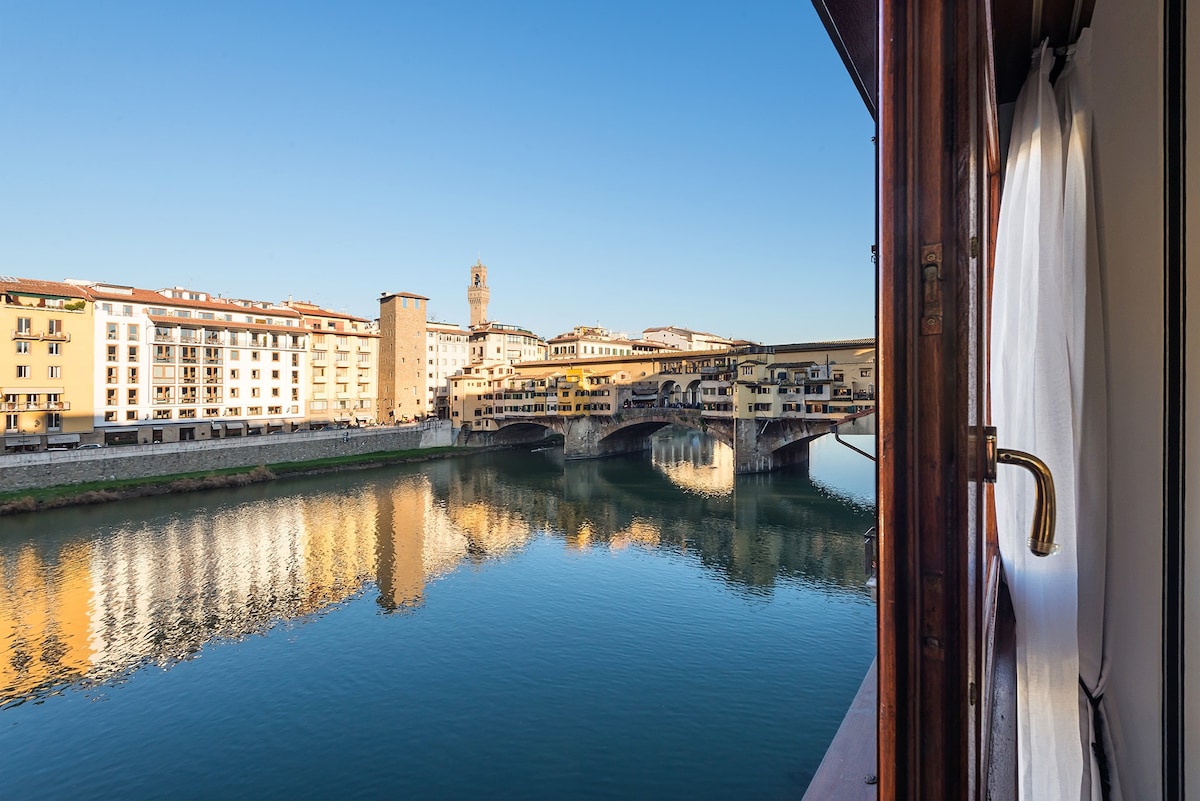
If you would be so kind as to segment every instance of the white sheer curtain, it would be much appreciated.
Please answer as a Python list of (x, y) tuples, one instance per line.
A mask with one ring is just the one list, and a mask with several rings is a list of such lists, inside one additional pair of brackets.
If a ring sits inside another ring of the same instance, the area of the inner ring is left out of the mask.
[(1016, 468), (1002, 466), (995, 493), (1001, 554), (1016, 613), (1018, 689), (1019, 796), (1023, 799), (1077, 799), (1082, 792), (1083, 750), (1080, 736), (1076, 526), (1076, 394), (1083, 384), (1073, 380), (1072, 355), (1078, 368), (1081, 353), (1070, 353), (1077, 336), (1077, 287), (1084, 279), (1081, 268), (1063, 261), (1065, 248), (1075, 254), (1076, 238), (1066, 245), (1064, 222), (1065, 150), (1057, 103), (1049, 80), (1054, 58), (1043, 44), (1018, 99), (1006, 169), (998, 230), (991, 321), (991, 376), (993, 417), (1001, 447), (1023, 450), (1042, 458), (1053, 474), (1058, 498), (1056, 532), (1057, 554), (1040, 559), (1027, 548), (1034, 494), (1032, 479)]
[(1107, 378), (1103, 292), (1096, 233), (1091, 170), (1091, 32), (1085, 28), (1055, 85), (1065, 144), (1064, 221), (1064, 263), (1077, 279), (1070, 288), (1071, 322), (1068, 350), (1071, 362), (1072, 404), (1075, 412), (1078, 593), (1079, 597), (1078, 630), (1082, 729), (1089, 768), (1083, 775), (1085, 799), (1120, 801), (1121, 797), (1103, 700), (1107, 673), (1103, 634), (1107, 529)]

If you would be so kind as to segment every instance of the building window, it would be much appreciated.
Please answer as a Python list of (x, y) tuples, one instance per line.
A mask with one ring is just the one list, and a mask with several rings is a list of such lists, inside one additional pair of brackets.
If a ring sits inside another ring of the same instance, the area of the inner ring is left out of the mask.
[(139, 340), (139, 326), (136, 324), (129, 324), (127, 327), (127, 339), (135, 342)]
[(229, 357), (231, 361), (240, 360), (240, 352), (236, 349), (231, 349), (229, 352)]
[(251, 352), (251, 361), (260, 361), (260, 351), (255, 350)]
[(256, 398), (260, 397), (260, 388), (256, 386), (251, 388), (251, 397)]
[(280, 359), (279, 360), (280, 355), (278, 352), (274, 352), (270, 355), (272, 356), (272, 361), (278, 362)]
[(106, 327), (106, 338), (109, 340), (116, 340), (118, 337), (118, 325), (115, 323), (108, 323)]
[(28, 354), (30, 351), (30, 343), (27, 341), (18, 341), (16, 344), (16, 354)]
[(48, 351), (49, 355), (53, 356), (57, 356), (61, 354), (61, 347), (60, 343), (56, 342), (49, 342), (48, 345)]
[(128, 361), (138, 361), (138, 346), (128, 346)]
[(48, 378), (53, 379), (61, 379), (61, 367), (57, 365), (53, 365), (48, 367)]
[(5, 429), (8, 431), (13, 431), (18, 429), (19, 423), (19, 414), (5, 414)]
[(235, 398), (239, 397), (239, 388), (235, 387), (230, 387), (228, 391), (230, 398)]
[(230, 380), (238, 380), (240, 372), (237, 368), (230, 370)]
[(117, 413), (114, 411), (105, 411), (104, 414), (104, 422), (116, 422), (117, 418)]
[(260, 374), (261, 376), (260, 370), (255, 369), (251, 371), (251, 379), (256, 380), (260, 379)]
[(106, 384), (116, 384), (118, 381), (118, 368), (114, 367), (108, 367), (106, 370)]
[(106, 357), (107, 361), (112, 362), (118, 361), (117, 350), (117, 346), (113, 345), (106, 346)]
[(280, 376), (280, 371), (278, 370), (272, 370), (271, 373), (271, 378), (274, 380), (278, 380)]
[(128, 410), (125, 415), (125, 419), (128, 421), (136, 421), (138, 418), (138, 414), (136, 410)]
[(138, 401), (138, 388), (128, 388), (127, 391), (127, 405), (136, 405)]
[(57, 412), (52, 412), (47, 415), (47, 427), (52, 430), (57, 429), (61, 429), (62, 421), (62, 415)]
[(17, 378), (30, 378), (30, 367), (27, 365), (18, 365), (16, 369), (17, 373), (16, 374)]
[(157, 420), (164, 420), (172, 418), (172, 410), (168, 409), (155, 409), (153, 417)]
[(127, 379), (128, 383), (137, 383), (138, 379), (138, 367), (128, 367)]
[(106, 392), (106, 405), (111, 406), (117, 405), (117, 389), (107, 389)]

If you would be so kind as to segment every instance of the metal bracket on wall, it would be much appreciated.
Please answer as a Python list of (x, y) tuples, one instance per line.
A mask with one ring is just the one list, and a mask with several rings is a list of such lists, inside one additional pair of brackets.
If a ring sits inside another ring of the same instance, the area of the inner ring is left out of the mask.
[(942, 334), (943, 309), (941, 284), (942, 280), (942, 244), (922, 245), (920, 263), (922, 295), (921, 335)]

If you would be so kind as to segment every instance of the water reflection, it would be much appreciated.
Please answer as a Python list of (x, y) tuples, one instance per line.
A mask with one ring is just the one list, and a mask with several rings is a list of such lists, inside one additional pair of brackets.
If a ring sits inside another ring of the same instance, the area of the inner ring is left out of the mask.
[(281, 620), (302, 619), (366, 592), (387, 612), (414, 610), (423, 604), (429, 582), (464, 565), (476, 565), (517, 552), (538, 536), (552, 536), (577, 549), (645, 547), (696, 561), (748, 596), (766, 593), (779, 581), (799, 581), (830, 592), (864, 595), (860, 533), (871, 524), (870, 513), (814, 484), (804, 471), (733, 479), (731, 457), (716, 443), (687, 434), (657, 441), (652, 456), (565, 463), (553, 453), (497, 453), (394, 470), (290, 481), (187, 497), (146, 499), (117, 506), (67, 510), (7, 521), (0, 543), (0, 706), (80, 686), (109, 682), (146, 663), (168, 665), (189, 658), (214, 639), (239, 638), (262, 632)]
[(709, 497), (728, 495), (734, 490), (734, 451), (728, 446), (699, 432), (680, 430), (670, 426), (666, 431), (654, 437), (651, 442), (651, 458), (655, 468), (661, 471), (676, 485), (690, 492)]

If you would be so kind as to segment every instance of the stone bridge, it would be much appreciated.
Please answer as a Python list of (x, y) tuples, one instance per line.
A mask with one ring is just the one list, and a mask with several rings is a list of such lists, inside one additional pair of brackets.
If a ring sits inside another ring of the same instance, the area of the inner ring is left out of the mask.
[[(462, 432), (460, 440), (468, 444), (516, 444), (533, 442), (552, 431), (564, 436), (564, 456), (569, 459), (586, 459), (645, 450), (649, 445), (649, 437), (657, 430), (672, 424), (703, 432), (733, 448), (735, 472), (739, 474), (767, 472), (788, 465), (807, 462), (809, 441), (834, 431), (835, 420), (797, 417), (735, 418), (730, 415), (686, 408), (634, 408), (620, 410), (610, 415), (579, 415), (557, 416), (515, 415), (494, 418), (494, 430)], [(855, 433), (873, 433), (873, 425), (868, 432), (860, 422)]]

